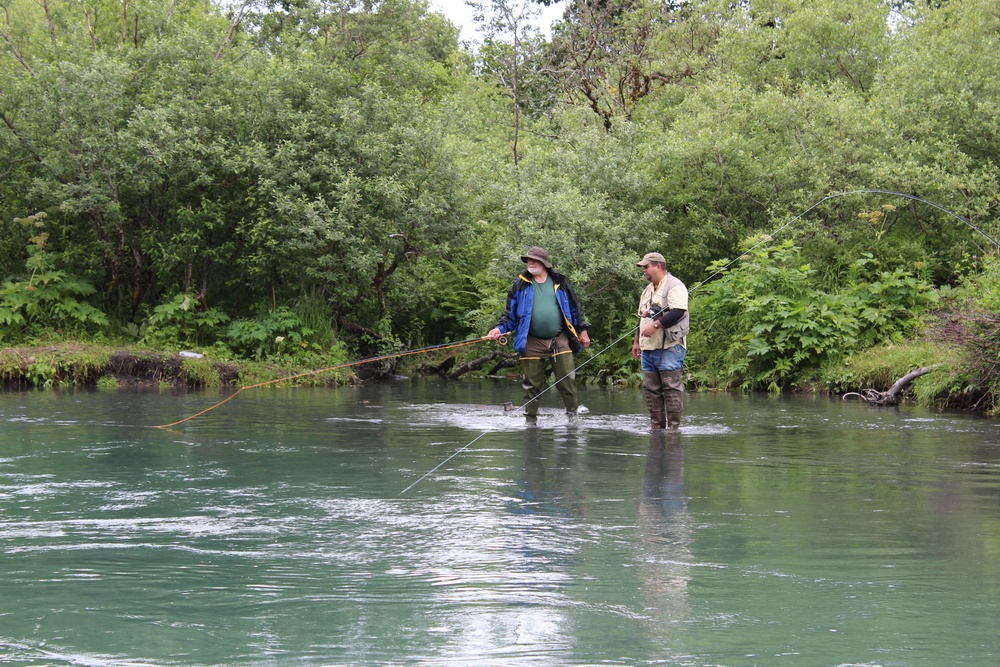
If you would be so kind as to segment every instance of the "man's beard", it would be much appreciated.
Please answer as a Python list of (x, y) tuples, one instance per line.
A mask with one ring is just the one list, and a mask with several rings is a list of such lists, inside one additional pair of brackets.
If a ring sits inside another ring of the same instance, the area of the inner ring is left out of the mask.
[(528, 267), (527, 270), (532, 276), (538, 275), (542, 272), (542, 268), (540, 267)]

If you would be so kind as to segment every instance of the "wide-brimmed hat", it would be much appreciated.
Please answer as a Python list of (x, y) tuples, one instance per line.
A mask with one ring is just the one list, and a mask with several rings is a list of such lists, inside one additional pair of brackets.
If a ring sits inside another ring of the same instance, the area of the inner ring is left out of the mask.
[(665, 265), (666, 261), (663, 255), (659, 253), (655, 252), (650, 252), (645, 255), (637, 264), (637, 266), (644, 267), (653, 262), (656, 262)]
[(525, 255), (521, 257), (522, 262), (526, 262), (531, 259), (541, 262), (546, 268), (551, 269), (552, 265), (550, 261), (548, 251), (541, 247), (536, 246), (529, 249)]

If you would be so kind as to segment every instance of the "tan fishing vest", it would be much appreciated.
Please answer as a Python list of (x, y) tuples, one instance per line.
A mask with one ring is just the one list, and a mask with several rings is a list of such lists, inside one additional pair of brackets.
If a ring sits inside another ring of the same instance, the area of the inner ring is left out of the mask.
[[(649, 309), (650, 305), (654, 303), (662, 307), (667, 307), (669, 303), (670, 292), (675, 289), (683, 289), (683, 303), (687, 311), (687, 289), (679, 279), (668, 273), (660, 282), (659, 286), (654, 290), (652, 284), (647, 285), (640, 298), (638, 313), (640, 317), (639, 331), (652, 322), (652, 318), (641, 317)], [(687, 349), (686, 339), (690, 328), (689, 312), (685, 313), (681, 320), (671, 327), (657, 329), (652, 336), (645, 337), (640, 334), (639, 338), (641, 350), (651, 350), (667, 348), (679, 345)]]

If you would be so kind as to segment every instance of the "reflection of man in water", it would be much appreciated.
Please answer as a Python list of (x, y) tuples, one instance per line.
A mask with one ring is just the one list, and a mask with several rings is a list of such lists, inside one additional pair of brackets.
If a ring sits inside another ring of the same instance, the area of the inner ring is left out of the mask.
[(691, 539), (686, 499), (684, 495), (683, 462), (684, 454), (679, 432), (658, 430), (651, 433), (644, 474), (642, 496), (637, 509), (639, 532), (643, 554), (643, 577), (646, 583), (645, 592), (650, 596), (649, 607), (662, 613), (657, 619), (684, 617), (691, 558), (690, 545)]
[(644, 501), (657, 503), (660, 509), (667, 515), (686, 510), (686, 500), (683, 494), (683, 450), (679, 432), (660, 431), (651, 433), (649, 450), (647, 456), (643, 489)]
[[(586, 515), (585, 495), (579, 487), (577, 456), (580, 447), (585, 440), (585, 436), (571, 429), (561, 438), (556, 437), (556, 455), (554, 461), (543, 454), (537, 429), (525, 429), (524, 434), (523, 463), (523, 478), (520, 489), (516, 494), (523, 502), (509, 505), (510, 511), (517, 514), (531, 514), (539, 512), (560, 515)], [(549, 466), (553, 468), (551, 476), (546, 473)]]

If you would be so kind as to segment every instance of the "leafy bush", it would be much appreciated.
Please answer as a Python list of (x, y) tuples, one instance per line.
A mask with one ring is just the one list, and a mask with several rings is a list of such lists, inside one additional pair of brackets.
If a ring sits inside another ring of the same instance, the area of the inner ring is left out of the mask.
[(0, 339), (22, 337), (28, 334), (38, 334), (46, 330), (64, 332), (67, 328), (80, 331), (108, 325), (108, 320), (101, 311), (80, 298), (96, 293), (92, 284), (69, 275), (63, 271), (50, 269), (32, 274), (27, 280), (6, 280), (0, 288)]
[(35, 227), (37, 232), (31, 239), (26, 267), (31, 273), (25, 278), (5, 280), (0, 289), (0, 340), (36, 335), (49, 331), (63, 333), (68, 329), (78, 333), (108, 325), (107, 316), (83, 299), (97, 292), (93, 285), (54, 267), (54, 259), (46, 250), (48, 234), (44, 229), (44, 212), (16, 221)]
[(288, 307), (282, 306), (269, 312), (263, 320), (236, 320), (228, 327), (224, 337), (226, 345), (235, 353), (243, 357), (258, 360), (305, 360), (312, 355), (323, 351), (319, 345), (309, 340), (316, 332), (304, 324), (299, 316)]
[[(601, 355), (593, 358), (594, 348), (589, 352), (582, 352), (577, 358), (577, 376), (585, 381), (590, 381), (601, 385), (638, 387), (642, 385), (642, 374), (640, 364), (631, 357), (631, 345), (632, 337), (628, 336), (613, 347), (607, 350)], [(586, 362), (582, 370), (578, 367)]]
[(878, 266), (870, 254), (865, 254), (850, 268), (846, 292), (858, 300), (859, 308), (858, 317), (863, 324), (862, 337), (859, 341), (859, 347), (867, 347), (888, 340), (900, 341), (913, 334), (922, 323), (920, 316), (939, 302), (938, 292), (927, 282), (900, 268), (889, 271), (878, 271)]
[(812, 374), (825, 362), (884, 341), (900, 340), (914, 329), (914, 316), (927, 311), (938, 298), (931, 285), (904, 270), (880, 271), (870, 255), (858, 260), (851, 268), (845, 288), (833, 294), (817, 288), (816, 272), (807, 264), (798, 264), (799, 249), (788, 242), (776, 247), (754, 251), (734, 269), (728, 269), (724, 261), (717, 262), (708, 269), (722, 278), (703, 286), (693, 297), (692, 311), (698, 324), (692, 337), (693, 356), (701, 361), (696, 374), (702, 381), (724, 388), (782, 390)]
[(199, 310), (199, 302), (195, 294), (182, 293), (155, 307), (153, 314), (148, 321), (148, 326), (143, 340), (147, 343), (159, 345), (177, 344), (191, 346), (210, 344), (219, 334), (218, 327), (230, 319), (226, 313), (214, 308)]
[(948, 374), (935, 378), (937, 385), (925, 388), (927, 400), (942, 406), (981, 409), (993, 415), (1000, 413), (1000, 320), (997, 313), (1000, 308), (1000, 259), (989, 256), (977, 259), (981, 266), (969, 267), (973, 270), (963, 278), (962, 284), (948, 295), (936, 321), (928, 327), (928, 336), (951, 349), (959, 360), (951, 362)]

